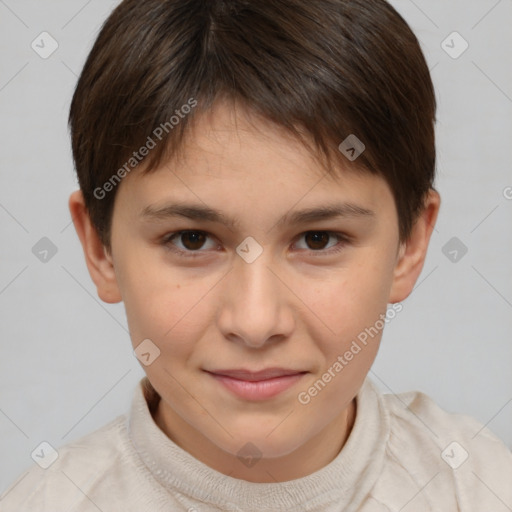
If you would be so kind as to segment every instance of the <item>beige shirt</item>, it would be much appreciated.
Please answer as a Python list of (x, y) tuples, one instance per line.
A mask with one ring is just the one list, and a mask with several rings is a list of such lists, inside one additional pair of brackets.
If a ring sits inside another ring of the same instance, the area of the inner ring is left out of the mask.
[(357, 396), (357, 414), (351, 434), (338, 456), (323, 468), (303, 478), (281, 483), (253, 483), (223, 475), (199, 461), (178, 446), (163, 433), (155, 423), (150, 412), (159, 398), (146, 391), (144, 378), (136, 387), (130, 412), (83, 438), (58, 449), (58, 457), (46, 470), (36, 465), (15, 481), (0, 500), (0, 512), (99, 512), (221, 511), (262, 512), (266, 511), (359, 512), (512, 512), (512, 453), (497, 437), (470, 417), (446, 413), (423, 393), (413, 392), (396, 395), (381, 394), (368, 377)]

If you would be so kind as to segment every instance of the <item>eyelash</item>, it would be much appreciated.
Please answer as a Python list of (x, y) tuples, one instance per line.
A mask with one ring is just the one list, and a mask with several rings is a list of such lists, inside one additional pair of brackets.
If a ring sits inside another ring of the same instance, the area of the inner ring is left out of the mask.
[[(161, 241), (162, 245), (172, 252), (184, 257), (193, 258), (202, 257), (202, 253), (207, 252), (202, 250), (191, 251), (191, 250), (186, 251), (176, 248), (171, 242), (175, 237), (179, 237), (186, 233), (193, 233), (205, 235), (208, 237), (212, 238), (210, 234), (207, 232), (199, 230), (184, 230), (167, 234)], [(338, 239), (339, 243), (332, 248), (326, 250), (322, 249), (316, 250), (309, 250), (309, 252), (315, 254), (315, 256), (323, 256), (337, 253), (344, 249), (345, 245), (351, 241), (351, 238), (347, 235), (343, 233), (321, 230), (310, 230), (300, 234), (299, 239), (303, 236), (310, 233), (325, 233), (334, 236)]]

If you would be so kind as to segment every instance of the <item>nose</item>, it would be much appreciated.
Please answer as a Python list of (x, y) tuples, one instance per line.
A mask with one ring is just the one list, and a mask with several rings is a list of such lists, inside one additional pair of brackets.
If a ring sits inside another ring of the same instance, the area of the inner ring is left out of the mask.
[(241, 258), (235, 260), (234, 267), (228, 276), (223, 290), (221, 308), (219, 315), (219, 325), (222, 332), (227, 339), (240, 342), (252, 348), (259, 348), (271, 342), (289, 337), (294, 327), (293, 302), (293, 294), (286, 285), (282, 283), (282, 278), (264, 253), (253, 262), (249, 264)]

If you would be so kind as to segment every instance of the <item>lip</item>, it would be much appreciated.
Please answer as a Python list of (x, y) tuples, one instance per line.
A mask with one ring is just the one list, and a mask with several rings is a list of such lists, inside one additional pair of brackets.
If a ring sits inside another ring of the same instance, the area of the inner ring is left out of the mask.
[(274, 397), (290, 388), (295, 384), (308, 372), (279, 368), (271, 368), (254, 372), (243, 369), (237, 370), (225, 370), (207, 371), (214, 379), (230, 391), (239, 397), (248, 400), (265, 400)]
[(253, 371), (245, 369), (226, 369), (212, 370), (207, 372), (217, 375), (220, 375), (246, 381), (260, 381), (279, 377), (299, 374), (304, 372), (300, 370), (273, 367), (257, 371)]

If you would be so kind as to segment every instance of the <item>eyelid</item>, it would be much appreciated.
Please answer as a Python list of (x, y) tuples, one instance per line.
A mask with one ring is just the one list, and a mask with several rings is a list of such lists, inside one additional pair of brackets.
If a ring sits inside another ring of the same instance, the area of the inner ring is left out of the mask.
[(173, 232), (167, 234), (162, 238), (161, 243), (171, 251), (187, 257), (191, 257), (198, 256), (208, 251), (208, 250), (199, 249), (195, 251), (185, 250), (178, 248), (172, 244), (172, 239), (176, 237), (179, 238), (182, 234), (189, 233), (199, 233), (211, 239), (215, 238), (213, 235), (206, 231), (195, 229), (186, 229), (182, 230)]
[[(341, 251), (348, 243), (352, 242), (352, 237), (344, 232), (340, 232), (323, 229), (309, 229), (298, 234), (295, 238), (293, 243), (295, 244), (300, 238), (309, 233), (325, 233), (338, 239), (338, 244), (328, 249), (313, 250), (311, 249), (301, 249), (300, 252), (305, 251), (314, 256), (326, 256)], [(207, 231), (196, 229), (185, 229), (166, 234), (161, 240), (161, 244), (168, 248), (168, 250), (183, 256), (192, 258), (201, 256), (201, 254), (210, 251), (199, 249), (195, 251), (187, 250), (183, 250), (176, 247), (171, 243), (172, 239), (186, 233), (199, 233), (204, 235), (211, 239), (215, 239), (216, 237)]]

